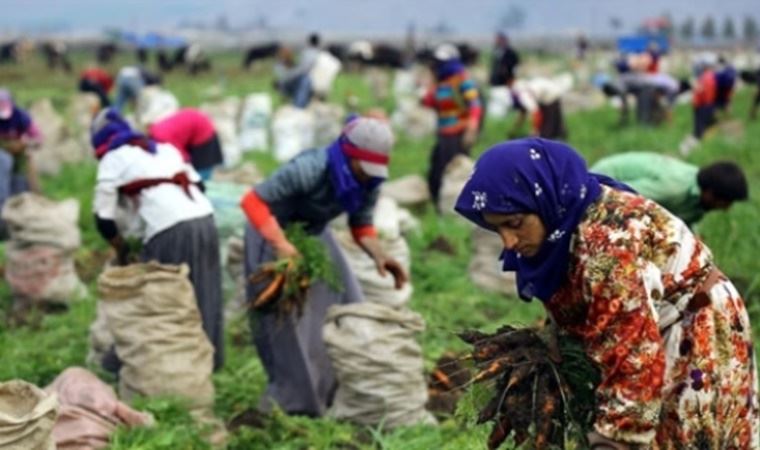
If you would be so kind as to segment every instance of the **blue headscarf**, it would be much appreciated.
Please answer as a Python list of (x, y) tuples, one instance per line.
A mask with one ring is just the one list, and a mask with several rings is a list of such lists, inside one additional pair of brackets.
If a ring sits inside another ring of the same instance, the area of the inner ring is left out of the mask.
[(436, 61), (435, 69), (435, 73), (437, 80), (441, 81), (466, 69), (460, 58), (452, 58), (445, 61)]
[(342, 135), (328, 147), (328, 165), (331, 179), (338, 200), (345, 211), (350, 214), (358, 212), (365, 203), (368, 195), (382, 183), (385, 179), (375, 177), (371, 178), (367, 183), (363, 184), (357, 180), (350, 166), (349, 159), (345, 154), (343, 148), (343, 143), (348, 138)]
[(133, 131), (128, 122), (121, 117), (117, 110), (110, 108), (103, 113), (103, 118), (99, 115), (95, 120), (92, 131), (91, 138), (91, 143), (95, 151), (96, 158), (101, 159), (105, 154), (126, 144), (137, 145), (152, 154), (156, 153), (155, 142), (149, 139), (143, 134)]
[(564, 143), (538, 138), (526, 138), (498, 144), (487, 151), (477, 161), (474, 172), (458, 197), (455, 210), (471, 221), (484, 228), (495, 231), (483, 218), (484, 213), (510, 214), (515, 213), (533, 213), (539, 216), (548, 234), (535, 256), (525, 257), (506, 249), (502, 252), (503, 270), (517, 272), (518, 293), (522, 299), (529, 301), (534, 297), (547, 302), (566, 278), (570, 256), (570, 240), (589, 205), (596, 201), (602, 192), (601, 183), (623, 190), (632, 191), (629, 187), (606, 176), (589, 173), (584, 160), (576, 151)]

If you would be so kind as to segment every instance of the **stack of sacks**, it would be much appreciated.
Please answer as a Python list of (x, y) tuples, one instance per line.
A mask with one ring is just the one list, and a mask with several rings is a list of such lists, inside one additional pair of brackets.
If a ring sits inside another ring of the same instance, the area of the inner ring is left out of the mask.
[(63, 164), (81, 162), (90, 156), (89, 145), (83, 146), (81, 141), (68, 130), (63, 119), (54, 109), (52, 103), (48, 98), (33, 103), (29, 110), (30, 116), (41, 132), (43, 140), (41, 146), (30, 154), (39, 173), (54, 176), (59, 173)]
[[(328, 311), (323, 331), (326, 347), (336, 373), (339, 386), (328, 414), (333, 417), (371, 426), (383, 425), (388, 428), (424, 423), (435, 424), (435, 419), (425, 408), (428, 396), (424, 372), (422, 352), (415, 338), (424, 330), (424, 319), (407, 307), (412, 295), (411, 283), (400, 290), (395, 290), (393, 277), (389, 274), (384, 277), (380, 276), (373, 261), (354, 243), (347, 229), (337, 229), (337, 239), (361, 285), (366, 302), (333, 306)], [(376, 225), (384, 250), (401, 264), (409, 274), (411, 256), (401, 231), (414, 226), (407, 212), (402, 211), (391, 199), (380, 197), (375, 211)]]
[(74, 254), (81, 244), (80, 233), (78, 226), (79, 214), (79, 203), (75, 198), (57, 202), (32, 193), (24, 193), (7, 199), (2, 211), (2, 220), (5, 221), (11, 238), (6, 247), (6, 260), (5, 277), (18, 304), (16, 306), (22, 309), (26, 306), (47, 303), (66, 304), (84, 295), (85, 288), (79, 279), (74, 266)]

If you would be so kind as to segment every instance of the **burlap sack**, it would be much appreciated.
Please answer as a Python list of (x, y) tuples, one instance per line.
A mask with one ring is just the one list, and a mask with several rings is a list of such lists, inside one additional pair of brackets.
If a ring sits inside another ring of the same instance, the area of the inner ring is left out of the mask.
[(515, 272), (504, 272), (499, 257), (503, 248), (503, 244), (497, 234), (480, 228), (474, 228), (471, 235), (472, 257), (468, 270), (471, 281), (479, 287), (489, 291), (515, 296), (517, 295)]
[(421, 316), (407, 309), (400, 310), (374, 303), (359, 303), (355, 304), (333, 306), (328, 311), (324, 327), (324, 339), (339, 384), (333, 404), (327, 414), (333, 417), (371, 426), (382, 424), (387, 428), (424, 423), (435, 423), (435, 419), (424, 409), (428, 398), (427, 388), (423, 372), (423, 361), (421, 349), (415, 340), (415, 336), (424, 330), (424, 322)]
[(416, 175), (409, 175), (383, 183), (381, 190), (382, 195), (390, 197), (403, 206), (410, 205), (423, 204), (430, 200), (430, 195), (427, 183), (423, 177), (415, 174)]
[(212, 366), (212, 347), (201, 327), (201, 321), (192, 286), (187, 276), (189, 268), (185, 265), (176, 266), (147, 263), (106, 269), (98, 279), (98, 291), (109, 330), (113, 336), (116, 352), (123, 364), (119, 374), (119, 395), (128, 401), (137, 396), (175, 396), (185, 398), (192, 410), (207, 412), (213, 407), (214, 387), (211, 380)]
[(86, 359), (87, 365), (101, 366), (104, 358), (114, 345), (114, 339), (108, 327), (107, 320), (102, 302), (97, 302), (96, 307), (96, 316), (89, 328), (89, 343), (90, 345)]
[(58, 405), (55, 395), (49, 395), (34, 385), (21, 380), (14, 380), (0, 383), (0, 447), (4, 450), (52, 450), (56, 448), (51, 434), (56, 418)]
[(64, 163), (75, 163), (89, 158), (91, 151), (89, 145), (84, 146), (77, 136), (68, 129), (63, 119), (55, 110), (50, 99), (42, 99), (33, 103), (29, 110), (31, 116), (39, 128), (43, 139), (41, 146), (30, 154), (39, 173), (50, 175), (57, 175)]
[(6, 223), (11, 237), (14, 241), (25, 244), (46, 244), (56, 246), (64, 250), (72, 251), (77, 249), (81, 243), (80, 232), (78, 227), (79, 213), (79, 202), (75, 199), (69, 199), (58, 202), (30, 192), (26, 192), (9, 198), (3, 207), (2, 218)]
[(457, 155), (446, 167), (443, 177), (440, 192), (439, 207), (443, 214), (460, 217), (454, 210), (457, 199), (465, 184), (472, 174), (474, 167), (474, 163), (472, 159), (464, 155)]
[[(360, 284), (366, 301), (384, 305), (394, 308), (406, 307), (411, 299), (413, 291), (412, 283), (408, 282), (400, 289), (395, 289), (395, 278), (388, 272), (384, 278), (379, 273), (373, 259), (367, 255), (355, 241), (348, 230), (340, 230), (335, 233), (336, 239), (348, 261), (350, 267)], [(403, 237), (399, 236), (392, 239), (381, 239), (382, 248), (388, 256), (392, 257), (401, 264), (407, 274), (410, 273), (411, 260), (409, 247)]]
[(56, 395), (60, 406), (58, 416), (52, 431), (53, 438), (58, 450), (94, 450), (106, 448), (111, 435), (118, 426), (148, 426), (154, 424), (152, 414), (139, 412), (120, 402), (112, 388), (100, 380), (92, 373), (82, 368), (74, 367), (67, 369), (56, 378), (53, 383), (45, 388), (46, 393)]

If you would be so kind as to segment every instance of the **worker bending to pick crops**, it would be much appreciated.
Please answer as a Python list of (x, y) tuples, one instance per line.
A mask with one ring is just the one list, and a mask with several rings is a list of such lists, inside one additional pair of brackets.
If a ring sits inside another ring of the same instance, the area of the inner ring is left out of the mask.
[[(184, 161), (180, 152), (170, 144), (158, 143), (132, 130), (127, 122), (112, 108), (100, 112), (92, 124), (91, 140), (98, 163), (93, 209), (99, 234), (116, 250), (118, 264), (131, 263), (130, 249), (124, 236), (128, 231), (141, 237), (143, 242), (140, 258), (144, 261), (154, 260), (164, 264), (188, 264), (190, 271), (189, 278), (193, 286), (204, 330), (214, 348), (214, 367), (218, 370), (223, 364), (223, 304), (218, 237), (211, 204), (201, 190), (200, 177), (190, 165)], [(127, 224), (134, 224), (127, 231)]]
[(656, 203), (641, 196), (615, 180), (588, 172), (584, 160), (569, 145), (549, 140), (530, 138), (501, 143), (486, 151), (477, 162), (473, 173), (459, 196), (455, 210), (474, 223), (498, 234), (503, 242), (503, 269), (516, 271), (519, 296), (527, 301), (538, 297), (562, 334), (580, 340), (586, 356), (598, 366), (602, 378), (595, 391), (595, 420), (588, 438), (593, 449), (666, 448), (758, 448), (758, 392), (750, 323), (741, 295), (714, 263), (709, 249), (677, 218)]
[[(353, 238), (375, 262), (380, 275), (393, 275), (398, 289), (406, 282), (407, 276), (400, 264), (386, 255), (380, 247), (373, 221), (373, 210), (378, 196), (380, 184), (387, 178), (389, 158), (394, 139), (391, 129), (384, 120), (360, 117), (348, 122), (338, 139), (326, 148), (311, 150), (302, 153), (280, 168), (268, 179), (254, 187), (242, 200), (241, 205), (250, 222), (245, 233), (245, 270), (247, 278), (254, 274), (253, 282), (247, 284), (247, 295), (252, 301), (251, 321), (254, 343), (268, 376), (268, 386), (259, 407), (264, 412), (270, 411), (274, 402), (287, 413), (314, 416), (322, 415), (331, 401), (337, 383), (322, 338), (322, 325), (329, 306), (363, 301), (363, 296), (358, 283), (327, 226), (329, 221), (346, 211)], [(306, 248), (299, 248), (290, 241), (282, 229), (299, 223), (308, 235), (318, 236), (338, 274), (339, 289), (319, 280), (299, 279), (306, 300), (297, 307), (303, 311), (284, 309), (287, 299), (273, 295), (281, 287), (282, 273), (275, 274), (274, 280), (260, 280), (261, 270), (271, 266), (273, 260), (288, 261), (286, 267), (321, 264), (307, 259)]]

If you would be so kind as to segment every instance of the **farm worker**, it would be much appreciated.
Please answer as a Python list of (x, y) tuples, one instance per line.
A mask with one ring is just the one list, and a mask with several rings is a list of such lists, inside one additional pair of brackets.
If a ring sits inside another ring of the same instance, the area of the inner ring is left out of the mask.
[[(380, 275), (395, 277), (396, 288), (401, 288), (408, 278), (400, 264), (381, 249), (373, 223), (373, 210), (378, 196), (380, 184), (388, 177), (388, 165), (394, 137), (388, 122), (360, 116), (347, 123), (338, 138), (326, 148), (310, 150), (302, 153), (281, 167), (269, 178), (256, 186), (243, 197), (241, 205), (249, 221), (245, 231), (245, 272), (247, 277), (256, 272), (262, 264), (278, 259), (299, 258), (299, 251), (285, 236), (283, 228), (294, 223), (302, 224), (308, 234), (316, 236), (323, 242), (338, 274), (342, 293), (321, 282), (312, 283), (308, 291), (303, 315), (281, 317), (272, 306), (253, 310), (251, 316), (253, 340), (268, 376), (268, 386), (258, 408), (268, 412), (274, 403), (289, 414), (322, 415), (331, 401), (337, 383), (322, 338), (322, 325), (328, 308), (332, 305), (364, 301), (362, 291), (327, 225), (329, 221), (346, 211), (353, 238), (375, 262)], [(253, 284), (247, 284), (247, 298), (252, 299), (265, 288), (265, 283)]]
[(665, 448), (760, 448), (759, 434), (758, 392), (750, 323), (741, 295), (714, 263), (709, 249), (678, 219), (657, 204), (612, 179), (588, 172), (582, 156), (564, 143), (536, 138), (503, 142), (486, 151), (477, 162), (473, 174), (461, 192), (455, 209), (470, 221), (499, 235), (503, 242), (503, 269), (516, 271), (519, 296), (524, 300), (539, 299), (562, 333), (582, 340), (586, 354), (601, 370), (601, 381), (596, 390), (595, 423), (589, 437), (594, 449)]
[(286, 47), (282, 47), (278, 52), (277, 58), (277, 62), (274, 67), (275, 77), (275, 85), (282, 94), (291, 99), (294, 106), (300, 108), (306, 108), (313, 94), (312, 83), (310, 75), (312, 69), (317, 62), (320, 52), (320, 38), (318, 34), (314, 33), (309, 36), (307, 47), (302, 50), (296, 63), (293, 57), (292, 50)]
[[(130, 261), (129, 248), (123, 236), (130, 231), (142, 238), (141, 261), (155, 260), (163, 264), (188, 264), (190, 271), (189, 277), (193, 286), (204, 330), (214, 348), (214, 368), (219, 369), (223, 363), (223, 305), (218, 237), (211, 204), (202, 191), (202, 183), (196, 171), (184, 161), (179, 151), (170, 144), (158, 143), (132, 130), (127, 122), (112, 108), (101, 111), (94, 120), (91, 129), (91, 141), (98, 163), (93, 209), (97, 230), (116, 252), (118, 264), (126, 264)], [(138, 229), (128, 228), (125, 224), (138, 222)]]
[[(38, 129), (27, 112), (17, 106), (13, 100), (11, 93), (6, 89), (0, 87), (0, 212), (8, 197), (30, 190), (40, 192), (39, 184), (36, 171), (32, 160), (28, 154), (28, 150), (41, 142), (41, 135)], [(5, 224), (0, 219), (0, 238), (5, 234)]]
[(606, 157), (596, 162), (589, 171), (609, 176), (630, 186), (641, 195), (655, 201), (692, 227), (709, 211), (729, 209), (734, 202), (747, 200), (748, 196), (747, 180), (741, 168), (735, 163), (728, 161), (722, 161), (699, 167), (669, 156), (650, 152), (627, 152)]
[(116, 97), (113, 106), (120, 114), (128, 103), (136, 104), (142, 90), (147, 86), (161, 85), (161, 76), (138, 66), (125, 66), (118, 72), (115, 85), (116, 93)]
[(722, 56), (718, 58), (718, 66), (715, 73), (716, 93), (715, 105), (717, 110), (722, 113), (726, 113), (730, 111), (731, 101), (735, 88), (737, 76), (737, 70)]
[(212, 176), (214, 167), (223, 162), (223, 154), (221, 145), (214, 126), (210, 118), (200, 111), (192, 108), (185, 108), (179, 109), (177, 100), (173, 95), (165, 91), (159, 91), (148, 103), (146, 110), (140, 112), (140, 120), (146, 128), (149, 137), (158, 142), (170, 143), (181, 152), (184, 160), (190, 163), (200, 175), (203, 181), (208, 181)]
[(717, 62), (715, 55), (707, 53), (701, 56), (695, 64), (694, 69), (695, 74), (698, 78), (694, 87), (693, 94), (694, 124), (694, 129), (693, 134), (695, 138), (701, 139), (707, 129), (715, 123), (715, 105), (717, 93), (717, 87), (715, 70)]
[(468, 155), (478, 136), (482, 115), (482, 109), (480, 97), (476, 84), (461, 61), (458, 49), (450, 44), (442, 44), (434, 51), (432, 67), (436, 82), (428, 91), (422, 100), (422, 105), (435, 109), (437, 116), (437, 138), (431, 156), (427, 182), (433, 203), (438, 210), (439, 196), (444, 171), (447, 165), (459, 154)]
[(495, 37), (494, 47), (492, 53), (492, 57), (489, 81), (492, 87), (505, 86), (510, 86), (515, 78), (516, 70), (520, 62), (519, 55), (510, 44), (508, 36), (502, 32), (498, 32)]
[(79, 87), (79, 92), (89, 92), (94, 94), (98, 97), (100, 104), (100, 108), (105, 108), (111, 105), (108, 95), (114, 84), (113, 78), (108, 72), (101, 68), (96, 66), (90, 66), (80, 74)]
[(532, 134), (541, 137), (552, 139), (566, 139), (568, 134), (562, 110), (561, 96), (572, 86), (572, 79), (562, 76), (555, 79), (543, 78), (535, 78), (528, 80), (519, 80), (513, 83), (510, 89), (514, 109), (518, 112), (518, 116), (508, 134), (509, 137), (517, 137), (528, 115), (530, 115), (532, 124)]

